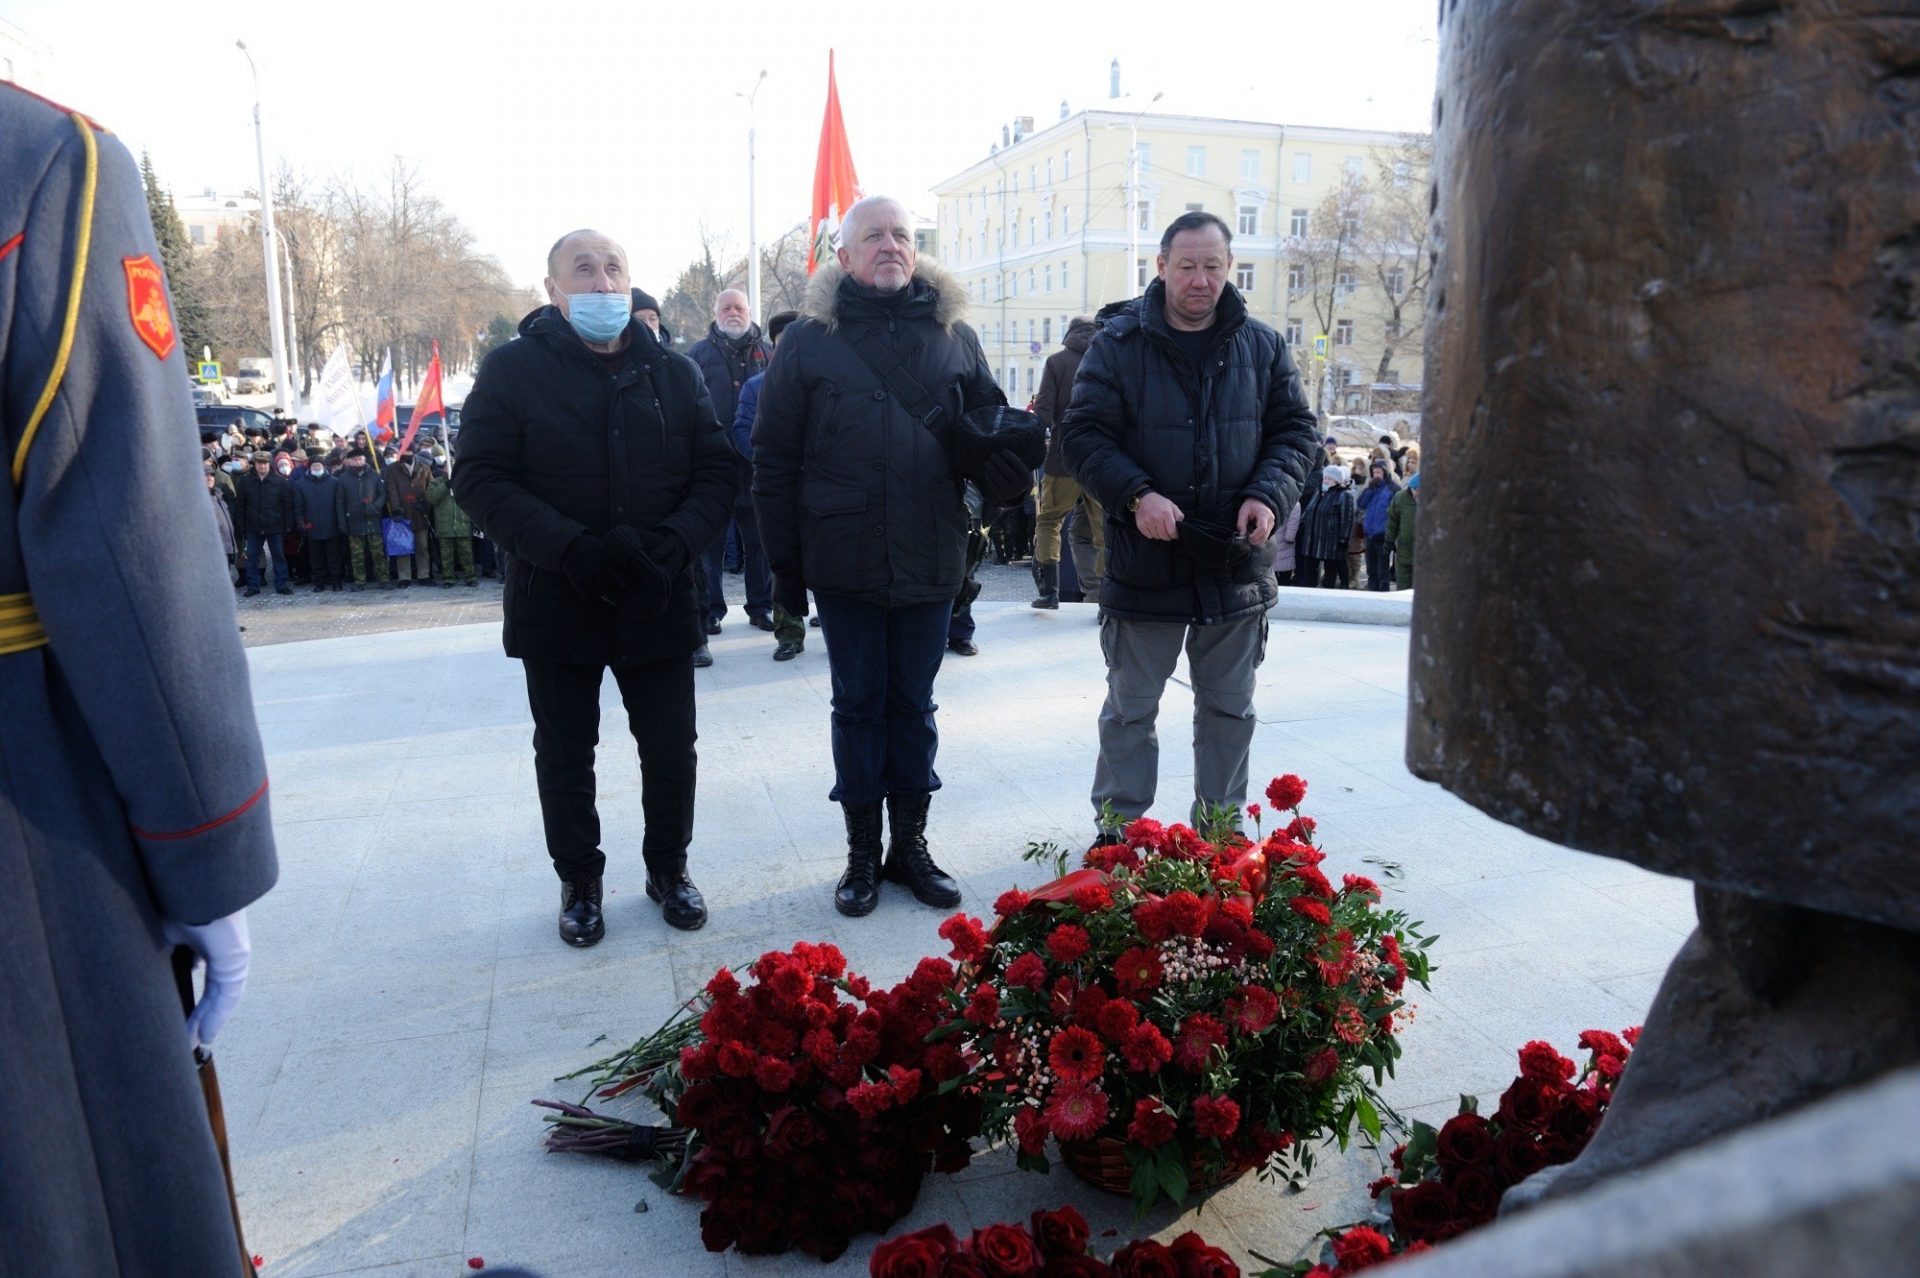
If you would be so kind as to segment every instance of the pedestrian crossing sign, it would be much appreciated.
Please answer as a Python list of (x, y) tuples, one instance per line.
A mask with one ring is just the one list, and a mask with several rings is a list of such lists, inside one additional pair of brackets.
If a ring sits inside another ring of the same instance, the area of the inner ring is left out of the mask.
[(197, 365), (197, 371), (196, 380), (209, 384), (222, 382), (221, 364), (216, 361), (199, 361)]

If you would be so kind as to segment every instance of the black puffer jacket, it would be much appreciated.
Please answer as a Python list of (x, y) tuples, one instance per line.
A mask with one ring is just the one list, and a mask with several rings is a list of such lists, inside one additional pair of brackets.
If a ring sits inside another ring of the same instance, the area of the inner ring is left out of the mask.
[(1093, 321), (1077, 319), (1070, 323), (1063, 341), (1063, 348), (1050, 356), (1045, 363), (1033, 410), (1046, 424), (1049, 436), (1043, 472), (1048, 476), (1065, 477), (1069, 475), (1062, 453), (1062, 419), (1071, 399), (1073, 383), (1079, 366), (1096, 330)]
[(839, 266), (823, 267), (810, 282), (802, 317), (786, 329), (760, 389), (754, 440), (754, 506), (769, 565), (777, 572), (801, 571), (808, 588), (892, 607), (953, 598), (962, 586), (968, 523), (960, 479), (952, 472), (943, 442), (905, 410), (849, 342), (850, 335), (873, 327), (886, 334), (914, 377), (953, 420), (976, 408), (1004, 402), (972, 329), (964, 323), (966, 293), (938, 264), (922, 257), (906, 290), (880, 295), (848, 278)]
[[(557, 309), (544, 306), (521, 321), (519, 337), (487, 355), (465, 403), (452, 482), (456, 498), (476, 526), (512, 556), (506, 581), (504, 643), (508, 656), (587, 664), (631, 664), (689, 654), (702, 640), (687, 562), (720, 534), (730, 514), (736, 483), (733, 452), (714, 417), (704, 379), (692, 361), (661, 348), (643, 323), (629, 323), (626, 359), (614, 371), (584, 345)], [(602, 536), (617, 525), (669, 531), (685, 551), (666, 612), (649, 618), (584, 594), (561, 571), (561, 560), (582, 533)]]
[(264, 479), (250, 470), (237, 477), (235, 485), (234, 518), (236, 533), (243, 536), (257, 534), (265, 535), (286, 533), (295, 529), (295, 513), (292, 486), (286, 478), (271, 472)]
[(336, 514), (341, 531), (348, 536), (378, 535), (382, 533), (382, 519), (385, 502), (385, 487), (381, 476), (368, 464), (364, 464), (357, 473), (351, 466), (344, 467), (337, 478), (336, 499)]
[[(700, 367), (708, 389), (716, 418), (727, 428), (729, 437), (736, 414), (740, 389), (748, 378), (765, 370), (772, 356), (772, 344), (763, 339), (759, 325), (754, 325), (739, 339), (729, 338), (712, 323), (707, 336), (687, 350), (687, 356)], [(737, 469), (740, 486), (736, 495), (736, 504), (749, 504), (752, 469), (749, 457), (738, 456)]]
[(1273, 329), (1249, 316), (1240, 295), (1230, 285), (1222, 295), (1213, 345), (1198, 371), (1171, 335), (1163, 314), (1164, 287), (1156, 279), (1142, 297), (1102, 309), (1099, 329), (1078, 369), (1071, 404), (1065, 414), (1063, 446), (1068, 469), (1106, 510), (1107, 573), (1101, 589), (1101, 613), (1125, 619), (1217, 623), (1264, 611), (1277, 599), (1271, 538), (1226, 578), (1201, 574), (1179, 543), (1149, 540), (1140, 533), (1128, 506), (1138, 489), (1150, 487), (1192, 515), (1231, 527), (1245, 498), (1257, 498), (1273, 509), (1278, 522), (1295, 502), (1317, 443), (1315, 420), (1285, 342)]

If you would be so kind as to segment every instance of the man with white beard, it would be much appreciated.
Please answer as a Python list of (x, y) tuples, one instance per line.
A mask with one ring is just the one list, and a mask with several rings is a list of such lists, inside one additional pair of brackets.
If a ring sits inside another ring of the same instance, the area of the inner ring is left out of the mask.
[[(740, 389), (749, 378), (765, 370), (774, 350), (752, 318), (748, 297), (741, 290), (728, 288), (717, 296), (708, 335), (686, 352), (703, 371), (718, 420), (732, 423)], [(749, 623), (761, 630), (773, 631), (771, 584), (751, 505), (751, 463), (746, 456), (738, 457), (739, 487), (732, 518), (739, 541)], [(726, 608), (722, 570), (727, 537), (724, 533), (704, 554), (695, 581), (705, 587), (703, 620), (707, 635), (718, 634)], [(711, 665), (711, 656), (704, 643), (695, 655), (695, 665)]]

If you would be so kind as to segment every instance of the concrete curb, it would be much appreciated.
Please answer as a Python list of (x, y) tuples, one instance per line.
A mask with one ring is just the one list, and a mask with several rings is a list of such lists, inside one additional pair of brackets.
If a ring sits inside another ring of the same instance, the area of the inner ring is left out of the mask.
[(1410, 627), (1413, 591), (1378, 592), (1347, 590), (1326, 590), (1283, 586), (1279, 588), (1279, 599), (1268, 614), (1269, 619)]

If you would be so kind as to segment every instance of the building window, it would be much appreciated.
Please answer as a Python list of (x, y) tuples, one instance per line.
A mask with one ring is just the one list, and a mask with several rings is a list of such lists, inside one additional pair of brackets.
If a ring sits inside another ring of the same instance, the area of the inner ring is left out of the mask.
[(1242, 149), (1240, 153), (1240, 178), (1244, 181), (1257, 181), (1259, 177), (1259, 163), (1260, 155), (1259, 151), (1252, 149)]
[(1237, 234), (1244, 236), (1256, 236), (1259, 232), (1259, 207), (1254, 205), (1242, 205), (1238, 207)]
[(1053, 269), (1050, 263), (1043, 268), (1043, 291), (1050, 294), (1053, 290)]
[(1301, 293), (1307, 288), (1307, 272), (1304, 264), (1296, 264), (1288, 265), (1287, 272), (1287, 286), (1290, 293)]
[(1244, 294), (1251, 292), (1254, 286), (1254, 265), (1243, 263), (1236, 265), (1235, 273), (1235, 287)]
[(1038, 187), (1038, 164), (1030, 165), (1029, 180), (1029, 187), (1037, 191)]
[(1054, 165), (1053, 160), (1050, 156), (1046, 161), (1046, 181), (1050, 186), (1054, 181)]
[(1070, 206), (1063, 206), (1061, 214), (1061, 233), (1064, 235), (1070, 233), (1071, 229), (1071, 210)]
[(1015, 298), (1019, 297), (1019, 275), (1017, 270), (1009, 273), (1009, 296)]
[(1354, 329), (1353, 321), (1346, 319), (1341, 319), (1336, 321), (1334, 338), (1337, 346), (1349, 347), (1353, 345)]
[(1354, 275), (1348, 271), (1342, 271), (1337, 274), (1336, 281), (1336, 296), (1342, 300), (1351, 297), (1355, 290)]
[(1035, 393), (1035, 368), (1030, 364), (1027, 369), (1026, 386), (1026, 393), (1031, 398)]
[(1060, 283), (1063, 291), (1069, 287), (1069, 264), (1063, 260), (1060, 267)]
[(1289, 224), (1289, 234), (1295, 238), (1305, 237), (1309, 230), (1309, 210), (1304, 208), (1295, 208), (1291, 210)]
[(1064, 153), (1063, 160), (1063, 179), (1071, 179), (1071, 151)]
[(1018, 234), (1018, 218), (1017, 213), (1010, 221), (1008, 232), (1011, 247), (1018, 247), (1019, 243)]
[(1357, 210), (1350, 209), (1342, 213), (1342, 233), (1344, 237), (1357, 237), (1361, 231), (1361, 213)]
[(1407, 160), (1394, 161), (1392, 168), (1394, 186), (1404, 188), (1410, 184), (1411, 176), (1411, 165)]
[(1147, 259), (1141, 258), (1137, 260), (1136, 285), (1138, 289), (1144, 290), (1149, 280), (1149, 264)]
[(1304, 338), (1303, 321), (1297, 318), (1286, 321), (1285, 338), (1289, 346), (1297, 348), (1303, 343)]
[(1039, 219), (1037, 215), (1029, 217), (1029, 243), (1034, 244), (1039, 243)]
[(196, 224), (189, 228), (190, 243), (196, 246), (204, 245), (204, 226)]
[(1005, 385), (1009, 394), (1017, 394), (1019, 386), (1019, 367), (1010, 363), (1007, 367)]
[(1052, 345), (1052, 317), (1045, 317), (1042, 322), (1042, 341), (1044, 345)]
[(1027, 286), (1029, 295), (1036, 293), (1036, 273), (1033, 268), (1029, 268), (1027, 276)]
[(1406, 286), (1404, 269), (1398, 268), (1390, 268), (1387, 273), (1385, 282), (1386, 291), (1390, 297), (1398, 298), (1404, 293)]
[(1142, 142), (1136, 144), (1136, 166), (1141, 175), (1152, 172), (1151, 151), (1151, 144)]
[(1139, 230), (1148, 231), (1152, 230), (1150, 202), (1143, 200), (1137, 203), (1136, 207), (1137, 213), (1136, 224)]
[(1362, 176), (1363, 168), (1363, 159), (1358, 156), (1349, 156), (1344, 159), (1344, 170), (1347, 177), (1358, 178)]
[(1029, 317), (1027, 337), (1030, 345), (1037, 340), (1037, 324), (1035, 319)]
[(1187, 203), (1183, 210), (1188, 213), (1198, 213), (1204, 211), (1204, 206), (1200, 203)]
[(1337, 371), (1337, 387), (1345, 388), (1353, 384), (1354, 376), (1351, 366), (1343, 365)]
[(1204, 178), (1206, 174), (1206, 147), (1202, 145), (1188, 147), (1186, 151), (1186, 173), (1188, 177)]
[(1012, 174), (1012, 194), (1018, 195), (1020, 191), (1017, 170)]
[(1312, 181), (1312, 155), (1307, 152), (1295, 152), (1293, 159), (1293, 182), (1298, 183), (1306, 183)]
[[(1402, 334), (1401, 319), (1397, 315), (1387, 319), (1384, 325), (1384, 334), (1386, 338), (1398, 340)], [(1386, 380), (1397, 380), (1390, 377)]]
[(1044, 214), (1043, 226), (1044, 224), (1045, 237), (1050, 240), (1053, 236), (1054, 232), (1053, 226), (1054, 216), (1050, 210)]

